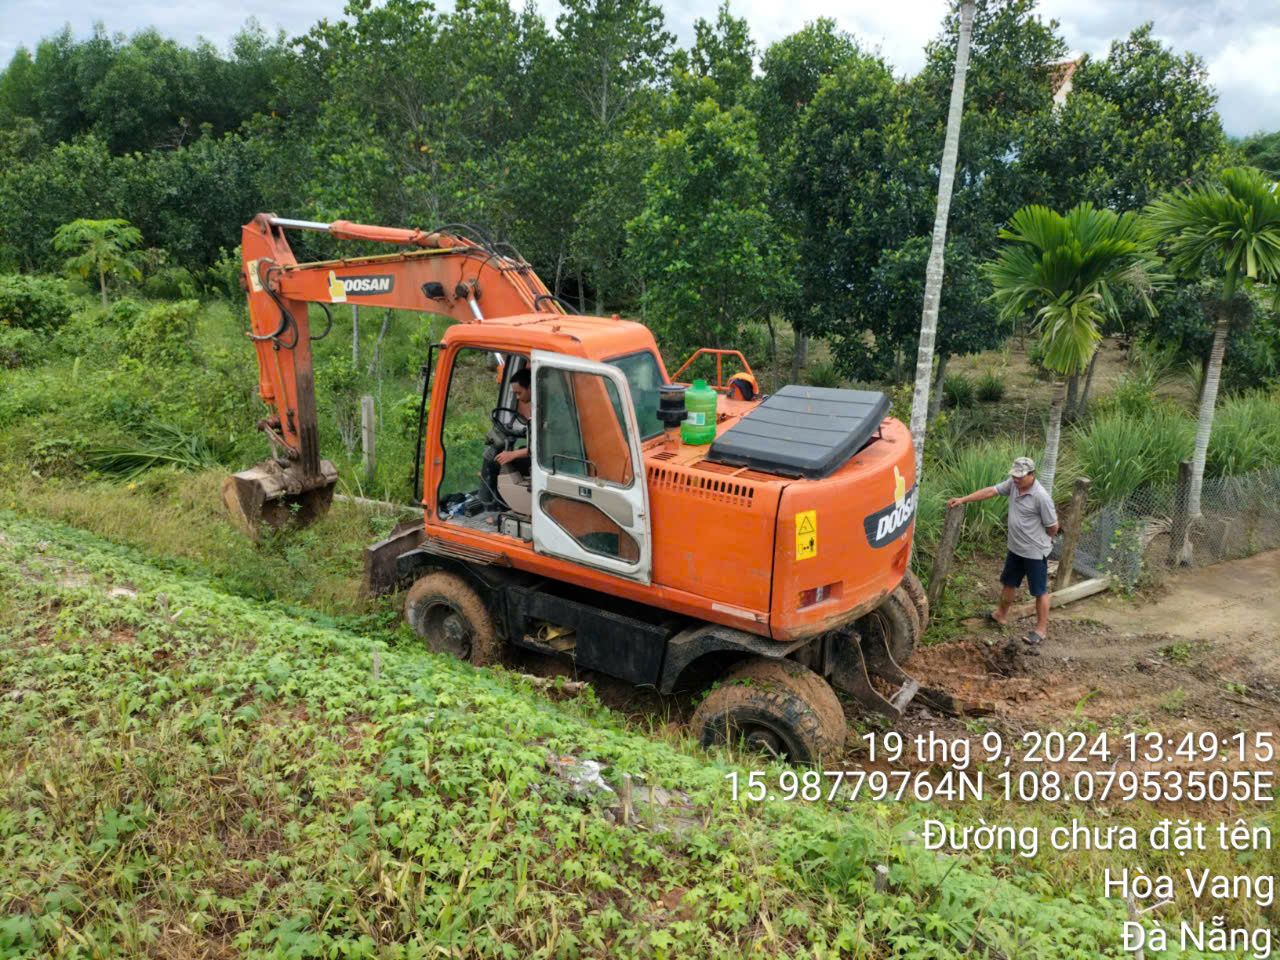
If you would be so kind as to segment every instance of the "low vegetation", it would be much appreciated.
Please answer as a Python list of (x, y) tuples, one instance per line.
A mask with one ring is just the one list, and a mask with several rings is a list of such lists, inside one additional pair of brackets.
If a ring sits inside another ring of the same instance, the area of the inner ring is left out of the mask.
[[(906, 841), (925, 809), (860, 805), (854, 816), (819, 803), (735, 804), (724, 779), (733, 758), (710, 759), (693, 747), (639, 737), (589, 696), (552, 705), (518, 677), (423, 653), (385, 630), (355, 631), (330, 618), (228, 596), (201, 579), (158, 569), (132, 551), (70, 528), (0, 510), (10, 562), (0, 569), (0, 624), (10, 641), (0, 648), (0, 758), (13, 773), (0, 788), (0, 950), (6, 956), (192, 955), (209, 947), (257, 957), (594, 956), (636, 957), (833, 956), (960, 958), (978, 951), (1039, 958), (1093, 958), (1115, 952), (1121, 911), (1072, 878), (1005, 870), (995, 861), (942, 859)], [(578, 794), (558, 771), (564, 756), (598, 761), (615, 787), (624, 773), (671, 792), (677, 801), (663, 809), (638, 807), (638, 823), (620, 825), (608, 792)], [(874, 889), (874, 864), (889, 866), (889, 889)]]

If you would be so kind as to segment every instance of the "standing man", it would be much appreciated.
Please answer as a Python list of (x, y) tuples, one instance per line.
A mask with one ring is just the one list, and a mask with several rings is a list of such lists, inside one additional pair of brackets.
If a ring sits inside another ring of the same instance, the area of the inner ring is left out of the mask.
[(1049, 607), (1047, 587), (1047, 559), (1051, 551), (1051, 538), (1059, 529), (1055, 508), (1049, 493), (1036, 480), (1034, 463), (1029, 457), (1014, 459), (1007, 479), (996, 485), (947, 501), (949, 507), (999, 496), (1008, 496), (1008, 552), (1000, 581), (1003, 587), (999, 607), (986, 616), (1003, 627), (1007, 622), (1008, 612), (1025, 575), (1029, 590), (1036, 602), (1037, 624), (1023, 638), (1028, 644), (1040, 644), (1046, 636)]

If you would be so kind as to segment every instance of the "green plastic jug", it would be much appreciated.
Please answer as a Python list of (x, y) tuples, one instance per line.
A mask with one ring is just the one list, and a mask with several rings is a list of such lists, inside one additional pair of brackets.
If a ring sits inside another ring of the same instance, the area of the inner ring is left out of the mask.
[(715, 438), (716, 434), (717, 404), (717, 395), (715, 390), (708, 387), (705, 380), (697, 379), (685, 393), (686, 418), (681, 425), (681, 434), (683, 442), (690, 445), (710, 444)]

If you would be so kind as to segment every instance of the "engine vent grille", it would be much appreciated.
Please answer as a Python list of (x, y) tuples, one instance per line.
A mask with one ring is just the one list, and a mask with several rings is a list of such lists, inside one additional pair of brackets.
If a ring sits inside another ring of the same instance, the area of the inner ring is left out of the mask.
[(712, 501), (750, 508), (753, 500), (755, 488), (736, 479), (724, 479), (687, 472), (673, 467), (650, 467), (648, 471), (648, 480), (651, 486), (672, 490), (687, 495), (699, 497)]

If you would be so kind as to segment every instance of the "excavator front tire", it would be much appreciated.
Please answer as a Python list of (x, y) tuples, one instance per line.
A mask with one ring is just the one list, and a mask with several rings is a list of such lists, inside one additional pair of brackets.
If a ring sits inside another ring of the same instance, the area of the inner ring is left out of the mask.
[(423, 640), (431, 652), (448, 654), (477, 666), (489, 665), (500, 659), (501, 645), (491, 614), (478, 593), (460, 577), (449, 572), (437, 571), (425, 575), (416, 581), (407, 593), (405, 604), (406, 621)]
[(919, 617), (921, 635), (928, 628), (930, 616), (930, 610), (927, 593), (920, 579), (908, 568), (900, 585), (914, 603)]
[(857, 621), (857, 629), (864, 636), (877, 635), (883, 638), (885, 646), (895, 662), (901, 666), (912, 654), (923, 631), (919, 609), (904, 586), (898, 585), (877, 608)]
[(689, 725), (704, 748), (744, 740), (748, 748), (759, 750), (798, 765), (812, 766), (842, 755), (847, 729), (842, 707), (829, 683), (800, 663), (784, 659), (752, 658), (733, 670), (699, 705)]

